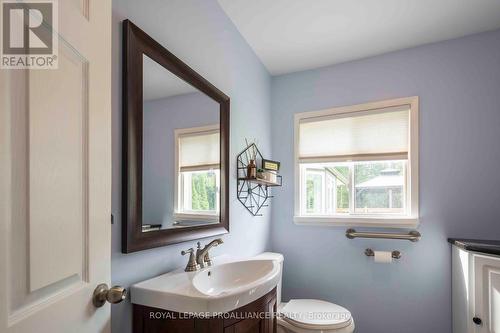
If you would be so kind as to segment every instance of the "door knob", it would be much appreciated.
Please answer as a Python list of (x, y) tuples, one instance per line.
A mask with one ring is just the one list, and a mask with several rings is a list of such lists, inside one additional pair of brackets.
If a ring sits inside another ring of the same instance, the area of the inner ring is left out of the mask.
[(476, 325), (481, 325), (482, 323), (482, 322), (481, 318), (477, 317), (475, 317), (474, 316), (473, 321)]
[(118, 286), (114, 286), (110, 289), (107, 284), (99, 284), (94, 291), (92, 300), (95, 307), (102, 307), (105, 303), (107, 301), (112, 304), (119, 303), (125, 299), (127, 295), (127, 291), (125, 288)]

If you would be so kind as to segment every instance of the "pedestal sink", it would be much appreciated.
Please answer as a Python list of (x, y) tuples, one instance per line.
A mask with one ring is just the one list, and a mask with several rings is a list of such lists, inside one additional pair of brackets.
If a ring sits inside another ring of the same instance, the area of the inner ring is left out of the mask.
[(280, 265), (277, 261), (252, 259), (244, 260), (226, 259), (224, 260), (214, 260), (215, 265), (196, 272), (185, 272), (181, 269), (139, 283), (131, 287), (131, 293), (132, 303), (176, 312), (206, 314), (227, 312), (238, 308), (255, 301), (275, 288), (280, 278)]

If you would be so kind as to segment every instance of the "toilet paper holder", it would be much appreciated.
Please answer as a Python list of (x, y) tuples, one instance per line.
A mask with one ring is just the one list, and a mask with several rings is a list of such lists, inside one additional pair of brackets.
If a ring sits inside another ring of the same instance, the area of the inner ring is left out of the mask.
[[(400, 251), (396, 250), (395, 250), (391, 252), (391, 254), (393, 259), (400, 259), (402, 255)], [(371, 257), (375, 256), (375, 255), (374, 251), (370, 248), (367, 248), (364, 253), (365, 253), (366, 256)]]

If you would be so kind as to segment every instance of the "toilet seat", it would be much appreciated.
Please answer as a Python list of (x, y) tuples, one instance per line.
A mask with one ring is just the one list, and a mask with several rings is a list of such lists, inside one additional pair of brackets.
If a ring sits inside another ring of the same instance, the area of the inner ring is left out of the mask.
[(328, 331), (335, 332), (351, 332), (355, 329), (351, 314), (348, 310), (338, 305), (325, 301), (310, 299), (296, 299), (282, 305), (280, 309), (280, 317), (277, 324), (285, 327), (294, 332)]

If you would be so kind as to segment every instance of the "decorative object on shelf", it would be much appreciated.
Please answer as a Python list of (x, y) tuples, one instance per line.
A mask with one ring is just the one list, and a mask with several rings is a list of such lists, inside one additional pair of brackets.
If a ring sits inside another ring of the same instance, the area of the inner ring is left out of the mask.
[(276, 172), (268, 171), (267, 171), (263, 169), (257, 169), (257, 178), (260, 179), (267, 181), (271, 183), (276, 183), (278, 180), (278, 175)]
[(278, 172), (280, 167), (280, 162), (263, 159), (262, 163), (262, 167), (264, 170)]
[(276, 172), (268, 171), (267, 171), (263, 169), (258, 169), (257, 172), (257, 179), (259, 179), (272, 183), (277, 183), (277, 178), (278, 176)]
[(280, 165), (280, 162), (268, 160), (269, 159), (262, 159), (262, 168), (257, 171), (257, 178), (273, 183), (277, 183), (278, 173)]
[(247, 167), (246, 178), (251, 179), (257, 178), (257, 168), (255, 163), (257, 156), (257, 150), (255, 142), (255, 138), (253, 145), (249, 145), (248, 141), (245, 137), (246, 146), (247, 144), (247, 150), (246, 148), (245, 153), (247, 160)]
[[(278, 174), (279, 168), (279, 162), (272, 161), (264, 159), (257, 147), (256, 143), (249, 144), (246, 139), (247, 147), (237, 157), (237, 195), (238, 199), (253, 216), (263, 216), (260, 212), (262, 208), (268, 206), (268, 199), (273, 197), (270, 192), (270, 187), (282, 186), (282, 177)], [(265, 164), (264, 161), (270, 162)]]
[(247, 178), (251, 179), (253, 178), (257, 178), (256, 166), (254, 158), (253, 160), (252, 158), (247, 166)]

